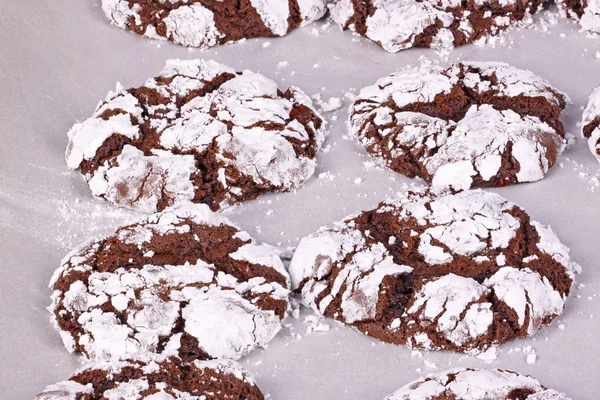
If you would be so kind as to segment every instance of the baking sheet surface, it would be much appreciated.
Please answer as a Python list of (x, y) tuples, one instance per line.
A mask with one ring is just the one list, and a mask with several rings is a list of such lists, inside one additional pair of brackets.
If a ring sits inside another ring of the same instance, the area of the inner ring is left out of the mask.
[[(276, 80), (282, 88), (293, 84), (326, 100), (333, 96), (343, 99), (343, 108), (324, 116), (338, 118), (330, 123), (330, 132), (315, 175), (298, 193), (267, 195), (227, 212), (227, 216), (261, 241), (294, 247), (301, 237), (405, 189), (413, 182), (397, 174), (373, 167), (369, 156), (357, 143), (344, 138), (347, 101), (343, 94), (373, 83), (376, 79), (406, 66), (428, 61), (448, 63), (457, 59), (505, 61), (538, 73), (569, 95), (572, 101), (563, 116), (567, 132), (577, 135), (575, 143), (564, 153), (545, 181), (496, 190), (525, 208), (536, 219), (552, 226), (583, 268), (564, 315), (532, 338), (502, 345), (492, 363), (460, 354), (416, 352), (406, 348), (384, 344), (329, 320), (330, 331), (307, 333), (306, 310), (264, 350), (256, 351), (242, 361), (272, 399), (379, 399), (419, 376), (455, 366), (510, 368), (536, 377), (546, 385), (568, 393), (573, 399), (597, 399), (600, 388), (600, 310), (598, 261), (600, 257), (600, 188), (596, 189), (600, 167), (578, 135), (581, 110), (593, 88), (600, 85), (600, 40), (578, 32), (578, 25), (563, 21), (555, 23), (547, 15), (537, 19), (536, 28), (513, 31), (495, 46), (466, 46), (450, 52), (445, 60), (432, 50), (411, 50), (389, 55), (373, 44), (322, 22), (300, 29), (283, 39), (258, 39), (205, 51), (191, 50), (169, 43), (148, 40), (109, 25), (100, 8), (100, 0), (0, 0), (0, 244), (0, 399), (30, 399), (45, 386), (67, 378), (79, 365), (79, 357), (68, 354), (50, 323), (48, 310), (50, 276), (68, 250), (92, 236), (107, 233), (137, 215), (93, 199), (80, 174), (68, 171), (63, 157), (70, 125), (91, 115), (96, 105), (119, 80), (126, 87), (138, 85), (159, 72), (167, 58), (211, 58), (236, 68), (256, 70)], [(538, 359), (532, 364), (526, 363), (526, 353), (534, 351)]]

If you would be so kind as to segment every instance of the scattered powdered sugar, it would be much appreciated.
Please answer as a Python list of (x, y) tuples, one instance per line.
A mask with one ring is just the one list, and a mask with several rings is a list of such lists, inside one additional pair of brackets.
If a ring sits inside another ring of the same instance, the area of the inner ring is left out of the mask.
[(308, 325), (306, 329), (306, 334), (309, 334), (313, 332), (326, 332), (330, 330), (330, 325), (323, 322), (323, 318), (317, 315), (308, 315), (305, 317), (303, 322)]
[(539, 31), (546, 32), (550, 31), (550, 29), (558, 24), (561, 18), (560, 12), (556, 10), (545, 10), (537, 14), (537, 18), (534, 21), (533, 25), (533, 29), (537, 29)]
[(332, 97), (322, 103), (321, 106), (324, 112), (331, 112), (341, 108), (342, 104), (340, 98), (336, 97)]
[(534, 353), (529, 353), (526, 358), (526, 362), (529, 364), (533, 364), (535, 363), (537, 359), (537, 355)]
[(566, 168), (568, 167), (576, 174), (580, 181), (586, 185), (588, 191), (595, 193), (600, 187), (600, 169), (599, 171), (596, 164), (590, 167), (585, 163), (580, 162), (576, 159), (569, 157), (564, 157), (563, 160), (564, 160), (560, 165), (561, 168)]
[(491, 346), (486, 350), (477, 355), (476, 357), (481, 360), (487, 363), (491, 363), (496, 360), (498, 359), (498, 347), (494, 346)]

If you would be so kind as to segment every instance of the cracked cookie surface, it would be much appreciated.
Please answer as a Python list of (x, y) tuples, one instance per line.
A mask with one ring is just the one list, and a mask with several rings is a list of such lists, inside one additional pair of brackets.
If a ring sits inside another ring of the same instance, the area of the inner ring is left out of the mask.
[(95, 400), (108, 399), (189, 400), (193, 399), (214, 400), (262, 400), (264, 396), (248, 372), (235, 361), (223, 360), (194, 361), (186, 364), (173, 357), (148, 361), (136, 360), (127, 360), (116, 362), (102, 362), (90, 363), (71, 376), (68, 380), (46, 387), (44, 391), (37, 396), (35, 400)]
[(591, 152), (600, 163), (600, 87), (595, 89), (593, 93), (589, 96), (588, 104), (583, 113), (582, 132), (583, 137), (587, 139), (589, 148)]
[(561, 243), (551, 229), (531, 220), (525, 211), (497, 194), (481, 191), (468, 191), (455, 194), (440, 194), (424, 191), (408, 193), (402, 197), (383, 202), (376, 208), (350, 217), (331, 228), (324, 228), (302, 239), (289, 266), (293, 289), (301, 294), (302, 303), (322, 315), (336, 319), (382, 341), (424, 349), (440, 349), (476, 353), (496, 344), (531, 335), (562, 313), (573, 279), (573, 267), (567, 247)]
[(463, 2), (456, 0), (435, 1), (431, 0), (332, 0), (329, 5), (332, 18), (344, 29), (348, 29), (373, 41), (387, 51), (392, 53), (412, 47), (450, 48), (472, 42), (490, 35), (495, 35), (520, 21), (531, 19), (531, 14), (537, 11), (543, 2), (542, 0), (527, 1), (513, 0), (502, 1), (488, 0)]
[(281, 321), (288, 313), (289, 277), (276, 250), (268, 245), (259, 245), (245, 232), (240, 230), (223, 217), (210, 211), (206, 205), (183, 205), (150, 216), (135, 223), (121, 227), (113, 235), (92, 241), (71, 252), (53, 275), (50, 285), (53, 291), (50, 311), (67, 349), (72, 352), (80, 352), (92, 359), (122, 359), (147, 354), (177, 355), (184, 361), (219, 358), (237, 359), (258, 347), (263, 347), (281, 330)]
[(324, 122), (312, 106), (312, 101), (300, 89), (292, 87), (283, 93), (272, 80), (251, 71), (238, 72), (214, 61), (194, 60), (169, 60), (159, 76), (148, 80), (143, 86), (126, 90), (119, 85), (97, 108), (93, 116), (70, 129), (66, 158), (69, 167), (80, 171), (87, 181), (93, 195), (121, 206), (144, 212), (160, 211), (169, 206), (185, 202), (206, 203), (214, 210), (254, 198), (263, 193), (295, 190), (314, 173), (317, 152), (324, 139)]
[(582, 30), (595, 34), (600, 33), (600, 0), (558, 0), (557, 2), (561, 15), (566, 18), (570, 18), (578, 21)]
[(243, 0), (239, 1), (227, 0), (166, 0), (162, 1), (140, 0), (102, 0), (102, 8), (108, 19), (117, 26), (154, 39), (167, 39), (179, 44), (192, 47), (207, 48), (226, 43), (240, 41), (249, 38), (283, 36), (296, 28), (322, 18), (326, 11), (326, 0)]
[(432, 185), (460, 190), (476, 187), (495, 187), (543, 179), (565, 147), (564, 129), (559, 117), (566, 104), (566, 96), (550, 86), (548, 82), (530, 72), (497, 62), (463, 62), (446, 68), (436, 65), (427, 65), (402, 71), (380, 79), (374, 85), (363, 88), (351, 107), (349, 125), (350, 133), (362, 143), (370, 154), (393, 170), (411, 178), (420, 177)]
[(482, 369), (458, 368), (431, 375), (424, 378), (413, 381), (385, 398), (385, 400), (448, 400), (452, 399), (471, 400), (570, 400), (566, 395), (545, 387), (535, 379), (512, 371), (496, 369), (490, 370)]

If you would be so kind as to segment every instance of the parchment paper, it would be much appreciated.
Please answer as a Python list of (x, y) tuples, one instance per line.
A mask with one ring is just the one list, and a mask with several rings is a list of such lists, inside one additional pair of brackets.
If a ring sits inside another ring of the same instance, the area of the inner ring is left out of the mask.
[[(600, 167), (578, 135), (581, 110), (593, 88), (600, 85), (600, 61), (595, 56), (600, 47), (600, 40), (578, 32), (578, 25), (563, 21), (546, 29), (515, 30), (495, 47), (466, 46), (452, 51), (445, 60), (432, 50), (410, 50), (390, 55), (371, 43), (322, 22), (297, 30), (287, 38), (254, 40), (204, 51), (190, 50), (170, 43), (151, 41), (109, 25), (102, 12), (99, 0), (0, 0), (0, 247), (0, 399), (30, 399), (45, 386), (67, 378), (79, 365), (79, 356), (69, 355), (49, 321), (49, 278), (69, 249), (94, 235), (107, 233), (137, 215), (92, 198), (80, 174), (68, 171), (63, 157), (70, 125), (91, 115), (96, 105), (118, 81), (127, 87), (138, 85), (159, 72), (167, 58), (211, 58), (237, 68), (256, 70), (276, 80), (282, 88), (295, 84), (310, 94), (344, 98), (343, 107), (325, 117), (335, 117), (316, 175), (297, 193), (264, 196), (228, 212), (229, 217), (261, 241), (294, 247), (300, 237), (403, 190), (411, 181), (397, 174), (371, 166), (370, 158), (358, 143), (344, 138), (348, 91), (372, 84), (376, 79), (408, 65), (416, 65), (423, 56), (446, 64), (457, 59), (506, 61), (539, 74), (570, 95), (572, 102), (562, 117), (568, 133), (577, 134), (577, 142), (568, 149), (545, 180), (496, 190), (525, 208), (534, 218), (551, 225), (572, 251), (572, 257), (584, 267), (564, 315), (532, 338), (500, 346), (497, 359), (488, 364), (478, 358), (450, 353), (413, 352), (406, 348), (383, 344), (329, 320), (330, 331), (306, 334), (305, 310), (299, 320), (290, 319), (293, 329), (284, 329), (266, 350), (257, 351), (241, 362), (253, 372), (261, 388), (274, 399), (379, 399), (419, 376), (455, 366), (508, 368), (533, 375), (548, 386), (566, 392), (576, 400), (600, 398), (600, 297), (599, 189), (593, 193)], [(525, 351), (538, 355), (535, 364), (527, 364)]]

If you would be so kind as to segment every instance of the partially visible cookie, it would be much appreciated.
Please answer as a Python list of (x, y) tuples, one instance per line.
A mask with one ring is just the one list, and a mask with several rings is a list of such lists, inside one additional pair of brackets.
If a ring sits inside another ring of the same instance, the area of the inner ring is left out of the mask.
[(259, 245), (245, 232), (240, 230), (225, 218), (212, 212), (204, 205), (185, 205), (169, 209), (118, 229), (113, 235), (89, 242), (68, 255), (53, 276), (50, 285), (53, 291), (50, 310), (67, 349), (97, 359), (121, 359), (154, 353), (179, 356), (184, 361), (219, 358), (237, 359), (256, 348), (265, 346), (281, 329), (281, 321), (288, 312), (289, 278), (276, 249), (266, 245)]
[(373, 41), (387, 51), (394, 53), (412, 47), (450, 48), (466, 44), (491, 35), (495, 35), (522, 20), (529, 19), (540, 7), (542, 0), (525, 1), (517, 0), (500, 1), (496, 0), (483, 0), (475, 2), (463, 2), (455, 0), (436, 1), (432, 0), (366, 0), (332, 0), (329, 5), (332, 17), (344, 30), (348, 29)]
[(550, 228), (531, 220), (525, 211), (497, 194), (483, 191), (467, 191), (456, 194), (436, 194), (429, 191), (416, 191), (381, 203), (377, 208), (351, 216), (332, 228), (324, 228), (300, 241), (289, 268), (293, 288), (301, 294), (302, 303), (322, 315), (338, 320), (382, 341), (424, 349), (439, 349), (475, 353), (516, 338), (530, 336), (562, 313), (574, 276), (568, 248), (562, 244)]
[(582, 130), (582, 135), (589, 140), (588, 141), (589, 149), (600, 163), (600, 87), (595, 89), (589, 98), (588, 104), (583, 113)]
[(582, 30), (592, 33), (600, 33), (600, 0), (558, 0), (557, 3), (562, 16), (565, 17), (575, 19), (580, 23)]
[(195, 361), (188, 363), (183, 363), (175, 357), (150, 361), (130, 360), (110, 363), (106, 362), (90, 363), (74, 374), (68, 380), (46, 387), (44, 391), (36, 396), (36, 400), (99, 400), (103, 399), (136, 400), (189, 400), (193, 399), (214, 400), (262, 400), (264, 396), (248, 372), (236, 362), (228, 360)]
[(540, 180), (545, 176), (565, 147), (564, 129), (559, 117), (566, 104), (566, 96), (551, 86), (548, 82), (528, 71), (497, 62), (462, 62), (446, 68), (436, 65), (427, 65), (401, 71), (380, 79), (374, 85), (363, 88), (351, 107), (349, 127), (351, 134), (360, 140), (370, 154), (381, 160), (391, 169), (409, 177), (420, 177), (432, 185), (461, 190), (473, 187), (493, 187)]
[(316, 153), (324, 139), (324, 123), (313, 107), (310, 98), (295, 86), (281, 92), (274, 81), (251, 71), (238, 72), (214, 61), (194, 60), (169, 60), (161, 73), (138, 88), (124, 89), (118, 85), (97, 108), (93, 116), (70, 129), (66, 159), (69, 167), (80, 171), (88, 182), (93, 195), (121, 206), (145, 212), (161, 211), (168, 206), (187, 202), (206, 203), (214, 210), (256, 197), (265, 192), (289, 191), (298, 187), (314, 173)]
[(244, 0), (240, 1), (226, 0), (170, 0), (156, 1), (134, 0), (102, 0), (102, 7), (109, 20), (117, 26), (154, 39), (167, 39), (186, 46), (206, 48), (230, 42), (234, 42), (249, 38), (261, 37), (284, 36), (295, 28), (302, 26), (323, 17), (326, 11), (326, 0)]
[(490, 370), (457, 368), (428, 376), (410, 383), (385, 398), (385, 400), (444, 400), (448, 399), (473, 400), (570, 400), (566, 395), (545, 387), (536, 379), (510, 371), (497, 369)]

